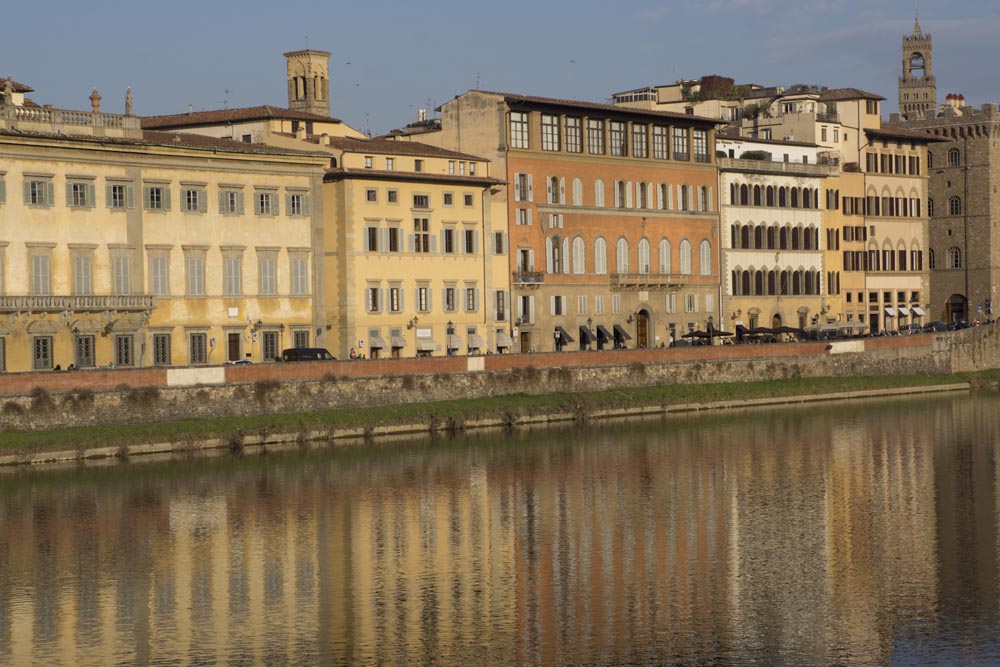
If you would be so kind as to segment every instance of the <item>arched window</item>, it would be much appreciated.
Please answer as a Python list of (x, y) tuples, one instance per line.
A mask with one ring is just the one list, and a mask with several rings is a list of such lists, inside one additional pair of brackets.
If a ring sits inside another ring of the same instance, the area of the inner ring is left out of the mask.
[(962, 265), (961, 251), (958, 247), (954, 246), (948, 249), (947, 266), (948, 269), (960, 269)]
[(948, 161), (948, 166), (953, 167), (960, 166), (960, 152), (958, 148), (950, 148), (947, 155)]
[(658, 249), (659, 271), (660, 274), (667, 275), (671, 273), (671, 247), (669, 241), (665, 238), (660, 240)]
[(605, 190), (603, 181), (600, 179), (595, 180), (595, 206), (600, 207), (605, 207)]
[(607, 274), (607, 243), (602, 237), (598, 237), (595, 241), (594, 248), (594, 270), (595, 274), (603, 275)]
[(628, 242), (625, 238), (621, 238), (617, 241), (616, 248), (616, 272), (622, 274), (627, 274), (629, 271), (629, 253)]
[(777, 272), (773, 269), (768, 272), (767, 277), (767, 295), (776, 295), (776, 290)]
[(948, 198), (948, 207), (949, 215), (960, 215), (962, 212), (962, 202), (960, 196), (954, 195)]
[(752, 293), (751, 288), (751, 273), (748, 271), (742, 271), (741, 274), (741, 294), (748, 295)]
[(764, 274), (762, 270), (757, 270), (754, 274), (754, 294), (759, 295), (764, 294)]
[(641, 274), (646, 274), (650, 273), (651, 257), (651, 250), (649, 242), (647, 239), (643, 238), (639, 242), (637, 250), (638, 252), (638, 272)]
[(779, 249), (784, 250), (788, 249), (788, 227), (781, 227), (779, 231)]
[(790, 206), (793, 208), (799, 208), (799, 189), (794, 187), (789, 190), (791, 190), (791, 195), (790, 200), (791, 198)]
[(767, 206), (771, 207), (775, 206), (775, 187), (768, 185), (766, 189), (765, 197)]
[(933, 168), (933, 154), (929, 151), (928, 150), (927, 157), (927, 163), (928, 168)]
[(763, 225), (759, 225), (754, 228), (754, 249), (764, 249), (764, 238), (765, 228)]
[(762, 206), (762, 196), (761, 189), (759, 185), (755, 185), (753, 191), (753, 205), (758, 206)]
[(746, 225), (741, 228), (741, 243), (740, 248), (747, 249), (751, 247), (750, 243), (751, 227), (750, 225)]
[(573, 181), (573, 205), (578, 206), (583, 206), (583, 185), (581, 179), (575, 178)]
[(766, 249), (776, 249), (775, 228), (772, 226), (768, 226), (766, 232)]
[(637, 200), (637, 208), (644, 209), (648, 207), (647, 198), (647, 193), (646, 184), (643, 182), (639, 182), (637, 186), (637, 192), (636, 190)]
[(658, 187), (658, 198), (657, 205), (659, 209), (666, 209), (667, 207), (668, 196), (667, 193), (667, 184), (660, 184)]
[(749, 187), (745, 184), (740, 185), (740, 205), (749, 205)]
[(736, 205), (739, 203), (738, 194), (739, 190), (737, 184), (733, 183), (730, 186), (730, 205)]
[(626, 186), (624, 181), (616, 181), (615, 186), (615, 207), (622, 208), (626, 207)]
[(740, 289), (740, 274), (738, 270), (733, 270), (731, 274), (732, 284), (732, 295), (737, 296), (741, 294)]
[(692, 272), (692, 250), (690, 242), (686, 238), (680, 242), (679, 253), (680, 273), (683, 275), (690, 275)]
[(560, 194), (560, 181), (558, 176), (553, 176), (549, 178), (548, 187), (549, 202), (559, 204), (563, 203)]
[(787, 207), (787, 189), (784, 187), (780, 187), (778, 193), (778, 207)]
[(799, 250), (802, 248), (801, 243), (801, 227), (794, 227), (791, 231), (791, 248), (794, 250)]
[(572, 250), (573, 274), (584, 274), (586, 269), (585, 262), (585, 243), (582, 237), (578, 236), (573, 239)]
[(928, 252), (928, 266), (929, 270), (935, 270), (935, 257), (934, 250), (930, 249)]
[(558, 236), (546, 237), (546, 273), (563, 273), (564, 266), (563, 261), (563, 247), (562, 240)]
[(934, 215), (934, 200), (932, 199), (928, 199), (927, 206), (928, 217), (933, 217)]
[(699, 261), (700, 275), (711, 275), (712, 271), (712, 259), (711, 244), (707, 239), (703, 239), (700, 244)]

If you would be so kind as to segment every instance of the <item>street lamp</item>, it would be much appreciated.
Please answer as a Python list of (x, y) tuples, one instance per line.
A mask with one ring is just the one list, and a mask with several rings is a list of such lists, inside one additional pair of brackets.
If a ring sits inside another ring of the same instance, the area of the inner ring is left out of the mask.
[(713, 337), (714, 333), (713, 326), (713, 316), (709, 315), (707, 319), (707, 325), (709, 337), (709, 345), (712, 346), (713, 344)]

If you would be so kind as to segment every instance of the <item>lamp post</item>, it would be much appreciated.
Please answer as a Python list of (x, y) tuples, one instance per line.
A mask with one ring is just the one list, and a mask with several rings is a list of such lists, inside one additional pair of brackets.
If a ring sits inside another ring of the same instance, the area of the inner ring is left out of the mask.
[(712, 346), (713, 344), (713, 337), (714, 333), (713, 326), (713, 316), (709, 315), (707, 319), (707, 326), (709, 337), (709, 345)]

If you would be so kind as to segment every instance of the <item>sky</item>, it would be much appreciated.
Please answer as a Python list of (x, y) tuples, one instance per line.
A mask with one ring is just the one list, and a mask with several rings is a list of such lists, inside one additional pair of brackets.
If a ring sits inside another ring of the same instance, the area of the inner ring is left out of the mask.
[[(416, 120), (419, 108), (432, 108), (472, 88), (605, 103), (612, 93), (712, 74), (730, 76), (740, 83), (789, 86), (797, 83), (860, 88), (887, 97), (882, 115), (896, 111), (897, 80), (902, 68), (900, 40), (913, 26), (913, 0), (616, 0), (533, 1), (431, 0), (422, 3), (381, 0), (342, 2), (191, 0), (151, 3), (117, 0), (90, 0), (79, 3), (16, 2), (5, 11), (6, 29), (0, 45), (0, 74), (33, 87), (32, 100), (64, 109), (88, 109), (93, 87), (103, 96), (102, 111), (123, 114), (125, 89), (131, 85), (136, 115), (155, 115), (266, 104), (287, 106), (285, 52), (307, 48), (331, 51), (331, 114), (363, 131), (380, 134)], [(919, 9), (922, 29), (934, 37), (933, 68), (938, 84), (938, 103), (950, 92), (962, 93), (972, 105), (1000, 101), (1000, 3), (995, 0), (924, 0)]]

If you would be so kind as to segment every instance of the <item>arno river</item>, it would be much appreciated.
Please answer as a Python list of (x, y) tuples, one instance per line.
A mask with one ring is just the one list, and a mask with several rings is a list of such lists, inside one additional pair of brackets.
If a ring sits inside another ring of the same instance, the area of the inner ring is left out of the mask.
[(432, 441), (100, 467), (0, 472), (0, 665), (694, 665), (1000, 665), (1000, 456), (1000, 397), (934, 397), (706, 416)]

